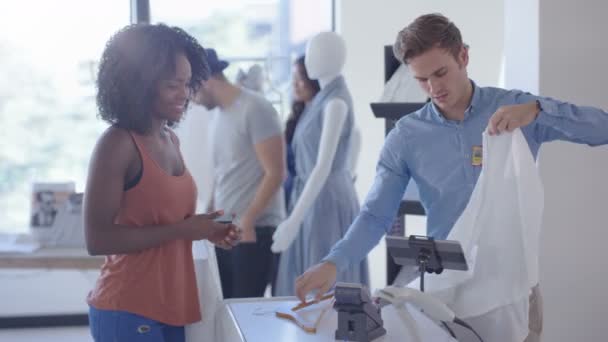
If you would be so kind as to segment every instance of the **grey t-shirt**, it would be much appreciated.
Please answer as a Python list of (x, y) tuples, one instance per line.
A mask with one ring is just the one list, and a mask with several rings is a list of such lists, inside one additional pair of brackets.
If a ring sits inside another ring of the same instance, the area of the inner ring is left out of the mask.
[[(263, 177), (263, 170), (254, 150), (254, 145), (274, 136), (282, 135), (282, 128), (276, 111), (266, 99), (248, 90), (241, 88), (241, 92), (233, 104), (228, 109), (216, 111), (209, 127), (210, 144), (213, 158), (215, 187), (213, 196), (215, 209), (224, 209), (226, 214), (232, 213), (236, 214), (237, 220), (241, 218), (252, 201)], [(280, 188), (263, 212), (257, 217), (256, 226), (276, 226), (285, 219), (284, 199)]]

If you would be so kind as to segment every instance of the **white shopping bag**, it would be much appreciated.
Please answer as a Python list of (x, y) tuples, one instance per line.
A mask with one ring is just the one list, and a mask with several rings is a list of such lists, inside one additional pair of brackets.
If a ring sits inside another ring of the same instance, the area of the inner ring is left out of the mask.
[(216, 323), (217, 314), (222, 306), (223, 295), (222, 294), (216, 257), (214, 248), (208, 241), (201, 241), (207, 249), (204, 260), (196, 257), (194, 261), (199, 299), (202, 317), (201, 321), (185, 327), (186, 342), (213, 342), (218, 341), (215, 336), (221, 332), (216, 332), (217, 321)]
[[(483, 168), (468, 205), (446, 239), (460, 241), (469, 267), (467, 272), (446, 270), (441, 275), (428, 275), (425, 290), (445, 301), (460, 318), (484, 322), (485, 340), (498, 341), (523, 340), (527, 334), (528, 324), (528, 299), (531, 287), (538, 283), (538, 268), (539, 238), (544, 200), (542, 185), (534, 159), (522, 131), (518, 129), (511, 133), (504, 133), (498, 136), (490, 136), (484, 131), (483, 138)], [(505, 337), (505, 331), (510, 332), (512, 337)]]

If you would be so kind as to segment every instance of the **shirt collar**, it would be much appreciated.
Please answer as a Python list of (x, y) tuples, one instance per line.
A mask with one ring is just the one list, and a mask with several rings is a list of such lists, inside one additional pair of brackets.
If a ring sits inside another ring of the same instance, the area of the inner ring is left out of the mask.
[[(481, 89), (476, 85), (474, 81), (470, 80), (473, 88), (473, 93), (470, 105), (466, 108), (464, 115), (464, 121), (466, 121), (470, 116), (474, 114), (474, 110), (478, 109), (481, 99)], [(434, 117), (442, 123), (447, 123), (452, 121), (445, 118), (439, 109), (431, 99), (431, 111)]]

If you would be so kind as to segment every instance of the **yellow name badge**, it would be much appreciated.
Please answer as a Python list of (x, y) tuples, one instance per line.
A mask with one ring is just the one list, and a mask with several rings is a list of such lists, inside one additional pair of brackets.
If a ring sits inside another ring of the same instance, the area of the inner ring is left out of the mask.
[(472, 149), (472, 159), (471, 161), (473, 166), (481, 166), (482, 164), (483, 155), (482, 150), (482, 146), (473, 146)]

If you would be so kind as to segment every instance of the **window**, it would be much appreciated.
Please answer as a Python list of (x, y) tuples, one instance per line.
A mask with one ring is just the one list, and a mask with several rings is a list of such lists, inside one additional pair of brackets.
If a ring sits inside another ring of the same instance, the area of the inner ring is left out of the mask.
[[(98, 62), (106, 42), (113, 33), (130, 22), (130, 1), (120, 0), (90, 1), (70, 0), (41, 1), (35, 0), (19, 0), (3, 5), (0, 17), (0, 128), (0, 232), (16, 233), (28, 231), (32, 194), (32, 185), (36, 182), (75, 182), (77, 192), (84, 189), (88, 163), (95, 142), (107, 125), (98, 118), (95, 100), (95, 80)], [(277, 107), (280, 113), (285, 113), (289, 105), (289, 83), (292, 59), (304, 52), (306, 41), (315, 33), (332, 29), (332, 0), (150, 0), (151, 22), (161, 22), (181, 27), (197, 38), (203, 46), (216, 48), (221, 57), (232, 62), (225, 74), (233, 81), (239, 68), (246, 69), (256, 62), (268, 72), (266, 95)]]
[(107, 125), (96, 117), (95, 92), (95, 79), (98, 60), (109, 37), (120, 28), (128, 24), (130, 20), (130, 3), (123, 0), (86, 1), (76, 0), (57, 0), (51, 1), (21, 0), (4, 3), (0, 12), (0, 100), (0, 163), (0, 232), (26, 232), (28, 227), (32, 186), (32, 182), (54, 182), (75, 181), (78, 192), (83, 190), (89, 158), (96, 139)]
[(221, 58), (232, 62), (225, 73), (230, 80), (235, 80), (238, 70), (246, 71), (253, 63), (262, 66), (268, 79), (265, 85), (266, 97), (274, 103), (280, 113), (285, 113), (289, 105), (289, 91), (292, 61), (299, 55), (303, 54), (307, 40), (319, 31), (332, 31), (332, 0), (220, 0), (210, 1), (188, 0), (150, 0), (150, 20), (155, 23), (160, 22), (181, 27), (194, 36), (205, 47), (215, 48)]

